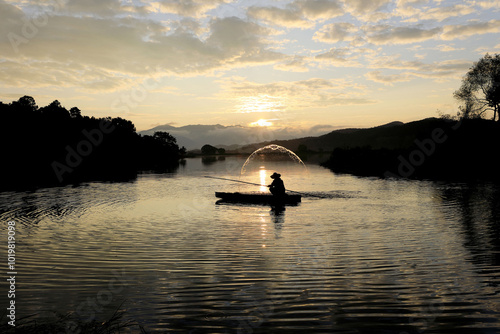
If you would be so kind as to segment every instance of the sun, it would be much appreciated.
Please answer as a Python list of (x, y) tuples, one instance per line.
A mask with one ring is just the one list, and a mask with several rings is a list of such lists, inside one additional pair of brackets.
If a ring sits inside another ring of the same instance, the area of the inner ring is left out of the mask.
[(267, 127), (272, 126), (272, 122), (267, 121), (269, 120), (263, 119), (259, 119), (259, 120), (250, 124), (250, 125), (254, 126)]

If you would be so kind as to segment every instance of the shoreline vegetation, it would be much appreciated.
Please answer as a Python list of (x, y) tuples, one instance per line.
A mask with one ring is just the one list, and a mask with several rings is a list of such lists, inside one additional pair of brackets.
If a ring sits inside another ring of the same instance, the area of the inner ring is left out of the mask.
[(237, 150), (226, 150), (205, 144), (197, 155), (178, 146), (175, 138), (167, 132), (157, 132), (152, 135), (140, 135), (132, 122), (118, 117), (99, 118), (83, 116), (78, 108), (65, 109), (57, 100), (47, 106), (39, 108), (32, 97), (24, 96), (9, 104), (0, 103), (0, 118), (3, 126), (0, 132), (0, 148), (3, 153), (4, 161), (0, 168), (0, 190), (22, 190), (92, 181), (126, 181), (135, 179), (139, 173), (147, 171), (166, 172), (176, 171), (184, 157), (201, 157), (205, 163), (212, 163), (232, 155), (245, 155), (265, 145), (277, 144), (293, 151), (305, 161), (315, 161), (335, 173), (347, 173), (359, 176), (464, 181), (499, 181), (500, 163), (495, 155), (496, 145), (500, 140), (500, 122), (476, 118), (455, 120), (446, 117), (425, 119), (407, 123), (395, 122), (367, 129), (342, 129), (317, 137), (309, 137), (283, 141), (277, 140), (244, 146)]
[(179, 160), (185, 153), (185, 149), (178, 146), (174, 137), (165, 132), (156, 132), (153, 136), (137, 134), (134, 124), (130, 121), (117, 117), (98, 118), (83, 116), (78, 108), (74, 107), (68, 110), (56, 100), (47, 106), (39, 108), (31, 96), (23, 96), (17, 101), (7, 104), (0, 102), (0, 119), (2, 125), (0, 131), (0, 149), (4, 158), (0, 168), (0, 190), (13, 190), (72, 184), (93, 180), (112, 181), (134, 179), (138, 172), (146, 170), (168, 171), (176, 169), (179, 165)]
[[(244, 151), (253, 150), (266, 145), (275, 144), (283, 146), (293, 151), (304, 161), (316, 161), (333, 172), (363, 176), (388, 178), (426, 179), (433, 180), (467, 182), (482, 181), (500, 181), (500, 160), (495, 155), (500, 138), (500, 122), (478, 118), (466, 119), (454, 119), (445, 116), (438, 118), (428, 118), (407, 123), (394, 122), (371, 128), (336, 130), (318, 137), (311, 137), (288, 140), (278, 140), (249, 145), (243, 148)], [(318, 158), (326, 155), (324, 159)]]
[(321, 165), (337, 173), (346, 173), (362, 176), (371, 176), (387, 178), (400, 178), (441, 180), (465, 182), (484, 181), (500, 181), (500, 159), (494, 154), (498, 151), (497, 146), (500, 141), (500, 123), (491, 120), (473, 119), (454, 120), (439, 118), (432, 118), (391, 127), (368, 129), (358, 135), (358, 139), (364, 137), (363, 145), (337, 147), (332, 152), (329, 159)]

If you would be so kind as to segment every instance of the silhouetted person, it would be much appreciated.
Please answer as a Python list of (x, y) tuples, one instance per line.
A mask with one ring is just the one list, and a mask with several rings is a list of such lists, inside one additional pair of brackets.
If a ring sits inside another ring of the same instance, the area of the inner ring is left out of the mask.
[(283, 180), (281, 179), (281, 175), (275, 172), (270, 176), (273, 180), (273, 182), (268, 186), (270, 190), (271, 193), (276, 196), (281, 196), (285, 194), (285, 188)]

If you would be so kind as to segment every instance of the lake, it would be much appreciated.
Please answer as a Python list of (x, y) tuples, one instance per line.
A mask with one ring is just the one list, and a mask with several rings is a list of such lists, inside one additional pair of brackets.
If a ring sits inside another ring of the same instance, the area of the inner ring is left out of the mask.
[[(146, 332), (196, 333), (500, 333), (500, 187), (492, 184), (469, 184), (370, 178), (335, 174), (315, 164), (307, 164), (307, 169), (276, 165), (288, 189), (308, 193), (299, 205), (282, 210), (263, 205), (216, 204), (215, 191), (263, 191), (267, 188), (207, 178), (211, 176), (269, 184), (273, 170), (267, 167), (250, 170), (240, 177), (240, 169), (245, 161), (243, 157), (228, 157), (221, 160), (188, 159), (176, 172), (164, 174), (143, 173), (136, 180), (119, 183), (92, 182), (74, 186), (44, 188), (29, 192), (0, 192), (0, 214), (4, 233), (0, 247), (6, 276), (8, 222), (14, 222), (16, 229), (16, 320), (32, 315), (31, 319), (52, 318), (67, 322), (68, 332), (79, 333), (78, 325), (70, 319), (78, 318), (81, 323), (106, 320), (119, 308), (125, 319), (138, 323), (127, 331), (140, 333), (139, 324)], [(3, 309), (9, 305), (8, 288), (4, 278), (0, 300)]]

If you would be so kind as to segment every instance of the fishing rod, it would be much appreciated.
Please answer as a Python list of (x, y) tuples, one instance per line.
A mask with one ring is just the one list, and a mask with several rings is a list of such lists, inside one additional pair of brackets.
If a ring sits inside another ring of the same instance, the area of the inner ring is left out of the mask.
[[(231, 179), (224, 178), (211, 176), (205, 176), (203, 177), (209, 178), (222, 180), (235, 182), (253, 185), (265, 187), (267, 187), (267, 185), (261, 185), (263, 184), (249, 182)], [(300, 192), (287, 189), (286, 191), (303, 195), (308, 196), (316, 197), (320, 198), (324, 198), (324, 197), (307, 193)]]

